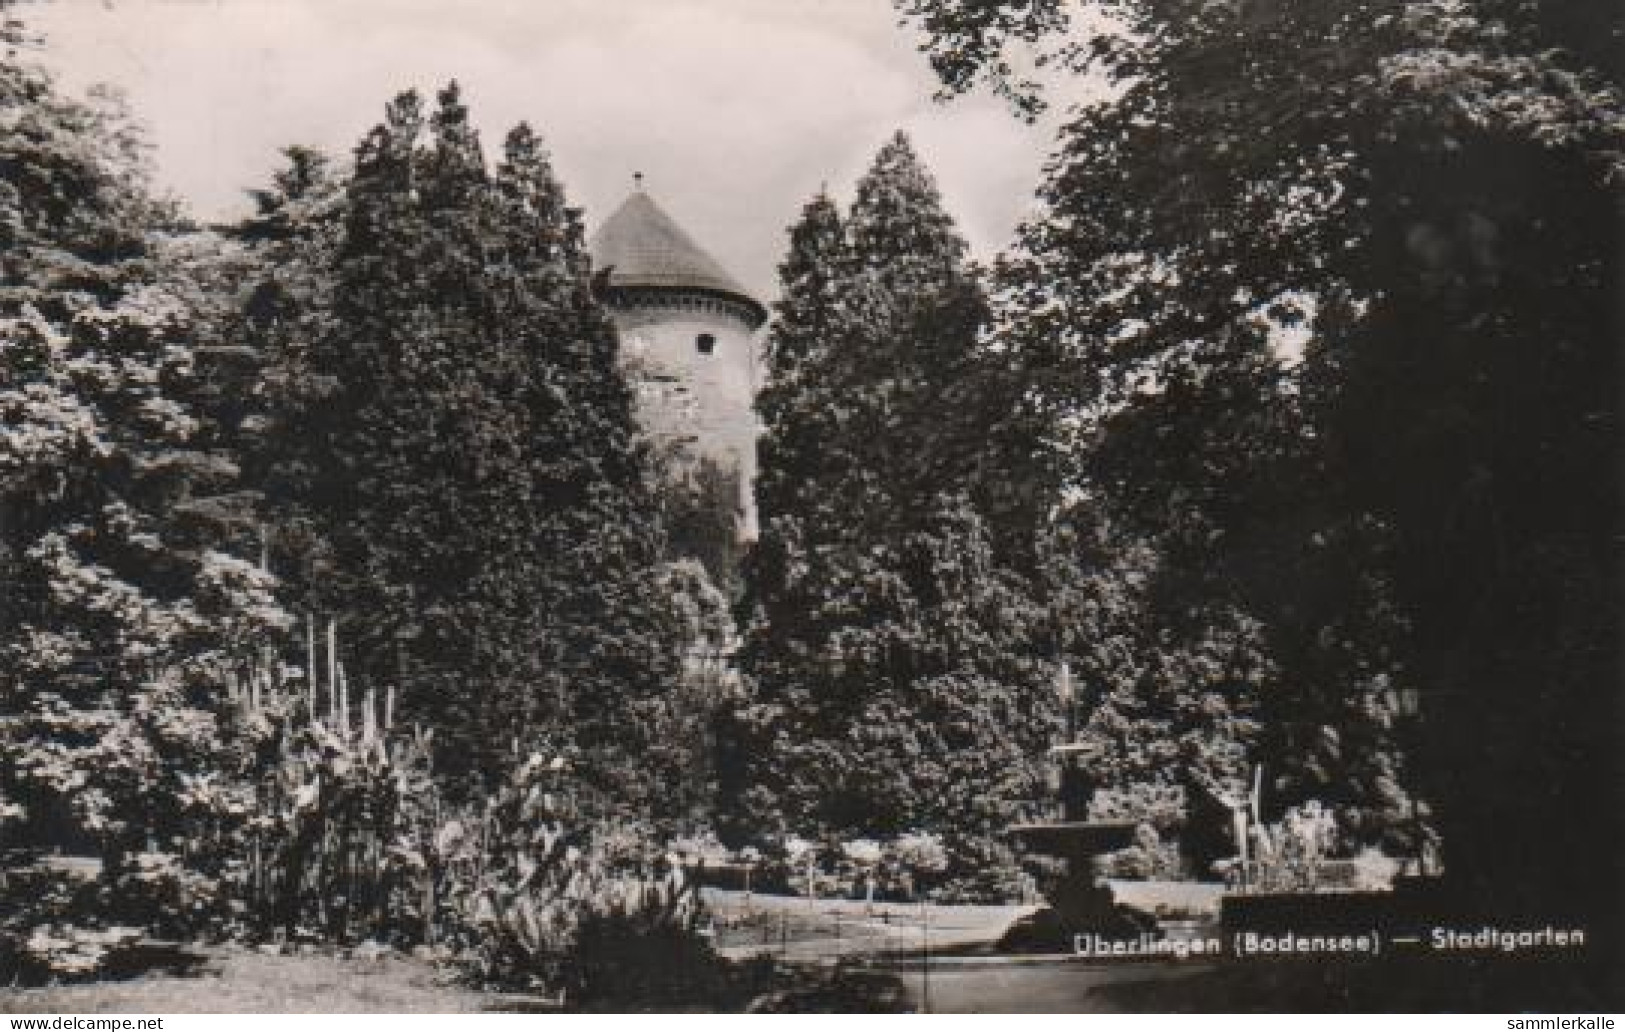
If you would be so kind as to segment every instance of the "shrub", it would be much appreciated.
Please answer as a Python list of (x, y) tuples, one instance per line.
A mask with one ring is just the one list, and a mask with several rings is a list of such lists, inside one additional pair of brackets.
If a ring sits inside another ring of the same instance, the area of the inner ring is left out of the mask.
[(250, 922), (248, 930), (254, 937), (345, 942), (372, 940), (407, 945), (436, 939), (436, 887), (441, 878), (434, 850), (435, 831), (444, 806), (432, 777), (431, 735), (420, 730), (382, 730), (371, 719), (355, 730), (343, 719), (310, 719), (305, 706), (292, 706), (256, 744), (254, 813), (241, 838), (242, 896)]
[[(580, 779), (565, 756), (544, 749), (514, 758), (509, 778), (490, 796), (453, 807), (443, 797), (432, 769), (432, 733), (390, 726), (391, 703), (372, 692), (353, 698), (332, 645), (326, 682), (264, 661), (240, 676), (224, 676), (213, 709), (141, 710), (158, 729), (142, 738), (147, 751), (112, 765), (71, 764), (45, 748), (28, 759), (30, 772), (94, 789), (84, 822), (98, 856), (55, 860), (36, 849), (3, 856), (8, 890), (0, 901), (0, 960), (6, 975), (33, 979), (93, 977), (117, 950), (144, 936), (350, 943), (371, 940), (401, 946), (433, 944), (481, 985), (562, 993), (578, 1002), (606, 998), (667, 1003), (721, 986), (722, 966), (699, 931), (703, 910), (696, 886), (683, 874), (681, 856), (660, 851), (645, 827), (592, 825), (580, 815)], [(14, 824), (26, 823), (21, 807), (4, 802), (0, 816)], [(697, 839), (682, 846), (690, 853), (716, 852), (713, 844)]]
[(859, 838), (843, 843), (840, 850), (840, 874), (843, 885), (849, 887), (848, 891), (859, 888), (867, 901), (873, 901), (877, 885), (877, 875), (885, 853), (880, 844), (871, 839)]
[(940, 837), (927, 831), (901, 834), (888, 843), (885, 869), (892, 875), (892, 884), (907, 897), (912, 897), (918, 889), (948, 868), (949, 860), (948, 853)]
[(1312, 892), (1334, 887), (1333, 882), (1350, 882), (1352, 877), (1344, 877), (1329, 870), (1326, 861), (1339, 844), (1337, 824), (1333, 811), (1314, 799), (1289, 809), (1280, 822), (1257, 831), (1252, 869), (1254, 890), (1268, 892)]
[(1184, 865), (1176, 843), (1164, 841), (1152, 823), (1142, 823), (1137, 826), (1133, 845), (1104, 857), (1101, 865), (1105, 877), (1132, 880), (1177, 880), (1185, 876)]
[(620, 1002), (662, 1003), (703, 991), (723, 977), (721, 964), (699, 931), (704, 911), (695, 884), (684, 875), (678, 856), (661, 854), (634, 828), (589, 827), (577, 818), (568, 762), (539, 750), (523, 763), (475, 817), (446, 825), (441, 856), (449, 871), (450, 943), (457, 962), (471, 979), (485, 986), (561, 993), (581, 1003), (613, 995)]
[(0, 935), (17, 977), (89, 977), (133, 932), (176, 939), (227, 935), (239, 910), (241, 832), (250, 813), (240, 782), (223, 774), (233, 765), (226, 713), (206, 703), (206, 670), (164, 670), (129, 684), (114, 681), (109, 693), (117, 703), (102, 710), (69, 705), (41, 706), (11, 722), (7, 739), (11, 785), (24, 804), (7, 807), (15, 816), (7, 838), (16, 846), (0, 859), (7, 890), (0, 905)]

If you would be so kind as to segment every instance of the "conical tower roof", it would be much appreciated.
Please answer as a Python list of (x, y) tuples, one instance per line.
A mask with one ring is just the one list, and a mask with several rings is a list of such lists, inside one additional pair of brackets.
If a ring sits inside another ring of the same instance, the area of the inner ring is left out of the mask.
[(608, 276), (606, 284), (611, 290), (637, 288), (701, 292), (737, 301), (751, 311), (757, 324), (767, 316), (764, 307), (641, 189), (633, 193), (592, 236), (589, 246), (595, 269)]

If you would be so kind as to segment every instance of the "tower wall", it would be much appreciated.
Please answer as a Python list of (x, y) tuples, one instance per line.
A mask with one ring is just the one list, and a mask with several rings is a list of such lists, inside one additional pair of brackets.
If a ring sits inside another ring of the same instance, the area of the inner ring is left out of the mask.
[(623, 359), (638, 393), (639, 418), (659, 443), (677, 445), (680, 455), (709, 458), (723, 468), (738, 472), (740, 483), (740, 536), (755, 537), (756, 517), (752, 488), (759, 425), (753, 405), (757, 384), (756, 352), (759, 345), (751, 310), (733, 301), (703, 293), (668, 289), (618, 290), (608, 306), (621, 335)]

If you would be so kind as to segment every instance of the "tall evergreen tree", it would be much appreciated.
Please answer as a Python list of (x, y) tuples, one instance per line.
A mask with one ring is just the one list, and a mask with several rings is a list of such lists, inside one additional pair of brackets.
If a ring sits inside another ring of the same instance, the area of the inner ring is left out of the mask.
[(974, 410), (968, 411), (981, 357), (978, 333), (986, 305), (934, 185), (901, 134), (886, 145), (861, 183), (845, 226), (826, 197), (815, 198), (791, 232), (791, 252), (780, 270), (784, 289), (769, 342), (772, 379), (759, 402), (768, 427), (761, 450), (762, 538), (746, 566), (744, 669), (755, 679), (756, 697), (740, 714), (737, 796), (747, 823), (800, 833), (886, 835), (926, 829), (949, 838), (958, 877), (1009, 875), (1008, 856), (997, 840), (1004, 825), (1039, 800), (1036, 765), (1047, 740), (1051, 696), (1038, 616), (1027, 581), (1002, 566), (974, 503), (979, 440)]
[[(685, 656), (669, 613), (671, 580), (659, 570), (662, 536), (647, 455), (637, 437), (612, 325), (592, 297), (579, 215), (569, 208), (539, 139), (524, 125), (510, 132), (495, 170), (488, 170), (458, 91), (452, 85), (427, 117), (415, 94), (399, 96), (361, 146), (338, 207), (338, 233), (331, 249), (323, 244), (324, 220), (307, 223), (309, 261), (330, 262), (328, 291), (308, 291), (314, 314), (275, 333), (275, 430), (269, 437), (266, 477), (290, 552), (283, 557), (311, 609), (340, 615), (352, 675), (403, 688), (403, 714), (441, 728), (447, 767), (480, 777), (499, 771), (514, 742), (544, 735), (582, 750), (606, 807), (677, 811), (693, 800), (659, 788), (661, 766), (640, 767), (628, 758), (658, 747), (662, 692), (680, 677)], [(289, 207), (280, 189), (273, 209)]]
[[(850, 263), (844, 228), (836, 205), (822, 190), (804, 209), (798, 222), (790, 230), (789, 251), (779, 269), (781, 292), (767, 344), (767, 373), (756, 403), (765, 427), (758, 448), (760, 463), (755, 488), (759, 509), (767, 518), (789, 519), (814, 507), (821, 459), (819, 409), (805, 404), (807, 391), (818, 388), (817, 372), (829, 363), (828, 352), (833, 346), (846, 299), (842, 296)], [(813, 382), (804, 382), (810, 368)]]
[[(542, 359), (525, 388), (534, 439), (526, 546), (540, 580), (532, 582), (525, 618), (540, 649), (528, 688), (531, 698), (566, 700), (554, 732), (583, 750), (606, 798), (641, 812), (667, 817), (689, 816), (710, 797), (704, 741), (675, 735), (672, 722), (692, 719), (685, 702), (704, 707), (705, 701), (686, 696), (688, 652), (701, 639), (719, 635), (722, 613), (703, 582), (666, 566), (657, 477), (651, 453), (637, 431), (633, 395), (621, 368), (614, 325), (593, 296), (580, 213), (569, 207), (540, 142), (523, 124), (510, 134), (495, 179), (506, 233), (501, 244), (518, 279), (495, 287), (496, 296), (513, 301), (525, 351)], [(674, 615), (684, 599), (709, 612), (702, 631)]]
[(465, 729), (484, 702), (504, 693), (507, 670), (491, 650), (504, 640), (493, 624), (491, 576), (525, 522), (528, 482), (523, 466), (525, 422), (510, 382), (523, 361), (511, 339), (481, 332), (483, 234), (489, 225), (483, 160), (454, 87), (428, 121), (415, 95), (402, 95), (358, 150), (337, 258), (332, 332), (313, 343), (311, 362), (333, 385), (333, 393), (310, 411), (300, 433), (314, 472), (307, 504), (321, 515), (321, 534), (332, 550), (331, 566), (310, 579), (321, 609), (345, 615), (344, 638), (356, 656), (350, 673), (373, 683), (402, 682), (404, 713)]

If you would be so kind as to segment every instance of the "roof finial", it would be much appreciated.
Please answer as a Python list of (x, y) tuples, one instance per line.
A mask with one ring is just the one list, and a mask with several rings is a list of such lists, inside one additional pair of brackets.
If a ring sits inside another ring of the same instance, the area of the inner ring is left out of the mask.
[(644, 174), (640, 171), (635, 171), (633, 175), (635, 190), (641, 192), (643, 189)]

